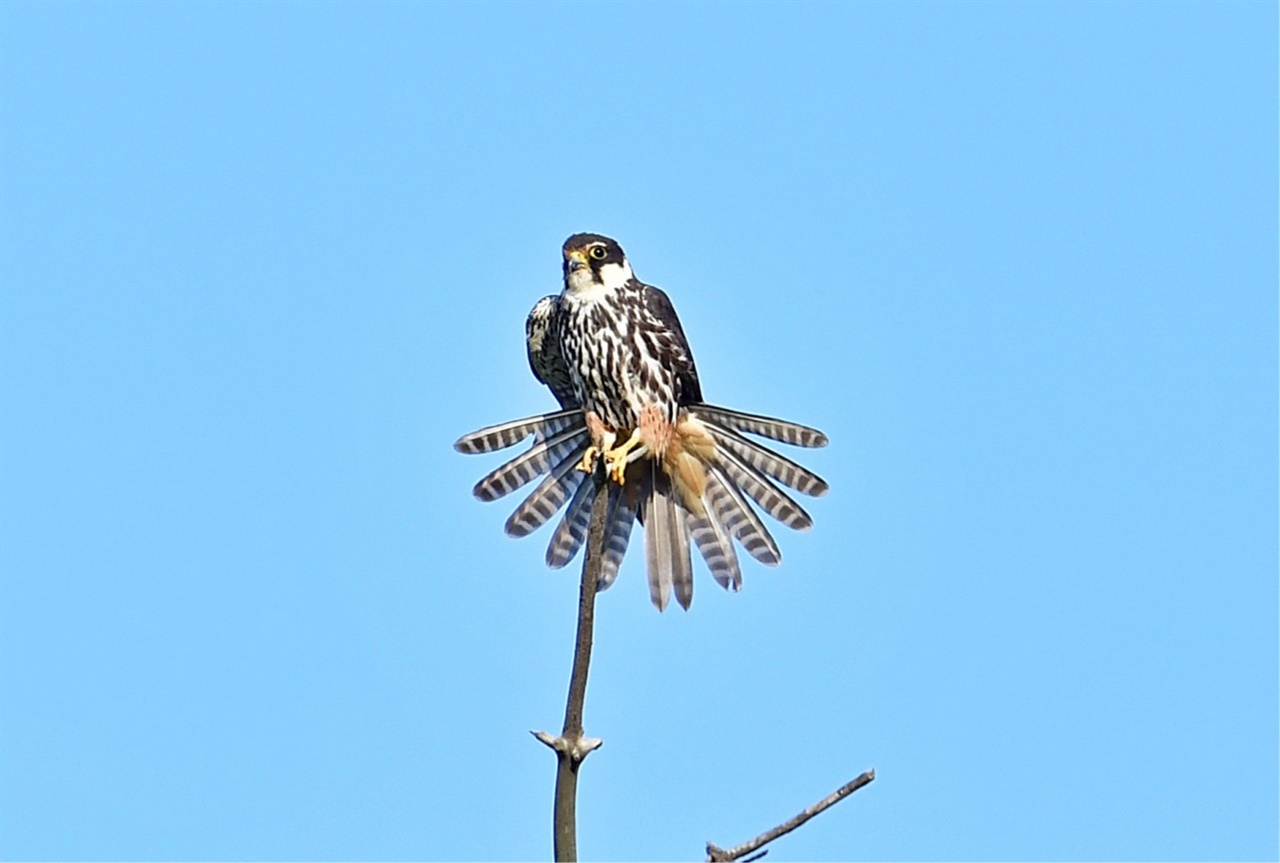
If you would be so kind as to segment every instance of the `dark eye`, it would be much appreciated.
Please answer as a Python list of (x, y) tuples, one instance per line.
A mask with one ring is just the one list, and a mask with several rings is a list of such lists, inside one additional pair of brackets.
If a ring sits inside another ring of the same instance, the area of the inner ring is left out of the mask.
[(590, 251), (590, 255), (593, 259), (602, 260), (607, 257), (607, 250), (602, 246), (593, 246)]

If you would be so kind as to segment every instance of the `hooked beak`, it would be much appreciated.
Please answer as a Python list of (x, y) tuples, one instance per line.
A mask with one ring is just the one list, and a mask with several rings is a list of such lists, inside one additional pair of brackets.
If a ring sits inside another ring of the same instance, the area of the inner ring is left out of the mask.
[(585, 254), (580, 251), (574, 251), (567, 254), (565, 258), (565, 265), (567, 272), (571, 273), (588, 266)]

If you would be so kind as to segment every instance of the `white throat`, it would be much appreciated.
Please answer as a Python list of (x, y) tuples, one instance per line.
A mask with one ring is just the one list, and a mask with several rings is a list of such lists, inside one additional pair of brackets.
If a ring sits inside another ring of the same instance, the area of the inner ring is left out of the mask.
[(597, 282), (592, 271), (587, 266), (570, 272), (566, 280), (566, 289), (574, 298), (586, 301), (594, 301), (620, 288), (634, 277), (629, 264), (625, 262), (618, 264), (606, 264), (600, 267), (599, 274), (601, 281)]

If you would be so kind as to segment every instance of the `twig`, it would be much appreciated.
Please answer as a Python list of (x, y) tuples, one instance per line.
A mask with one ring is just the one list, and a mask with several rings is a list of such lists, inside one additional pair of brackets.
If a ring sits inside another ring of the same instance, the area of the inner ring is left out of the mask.
[[(874, 780), (875, 776), (874, 770), (868, 770), (827, 797), (780, 825), (743, 844), (730, 849), (722, 849), (709, 841), (706, 847), (708, 863), (721, 863), (738, 860), (755, 851), (764, 845), (796, 829), (807, 821)], [(763, 851), (753, 860), (763, 856), (768, 851)]]
[(593, 637), (594, 608), (598, 582), (603, 562), (605, 519), (609, 494), (607, 483), (597, 478), (597, 492), (591, 515), (580, 593), (576, 643), (563, 729), (558, 738), (541, 731), (530, 732), (539, 740), (554, 750), (558, 760), (554, 802), (553, 841), (555, 861), (576, 861), (576, 797), (578, 768), (589, 753), (603, 744), (601, 739), (583, 737), (583, 711)]

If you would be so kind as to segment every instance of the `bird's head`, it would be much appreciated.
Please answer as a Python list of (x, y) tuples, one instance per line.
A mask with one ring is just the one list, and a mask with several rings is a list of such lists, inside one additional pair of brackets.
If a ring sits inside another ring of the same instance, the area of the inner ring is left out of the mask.
[(570, 236), (563, 245), (563, 270), (566, 289), (576, 292), (614, 289), (621, 286), (633, 277), (631, 268), (622, 249), (614, 239), (595, 234), (583, 233)]

